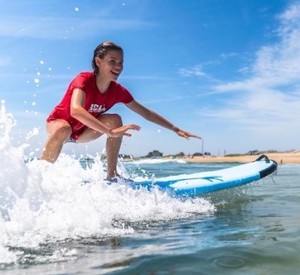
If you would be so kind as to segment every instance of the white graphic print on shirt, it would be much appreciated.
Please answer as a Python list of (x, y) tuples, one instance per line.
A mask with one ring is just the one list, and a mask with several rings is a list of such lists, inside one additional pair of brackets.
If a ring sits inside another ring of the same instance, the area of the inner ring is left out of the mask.
[(90, 108), (89, 108), (88, 112), (93, 113), (101, 113), (105, 111), (106, 111), (105, 105), (91, 104)]

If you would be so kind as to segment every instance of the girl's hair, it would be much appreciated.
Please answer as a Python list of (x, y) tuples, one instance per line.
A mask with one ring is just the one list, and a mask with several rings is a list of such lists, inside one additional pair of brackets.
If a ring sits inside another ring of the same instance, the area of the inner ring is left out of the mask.
[(94, 75), (98, 75), (99, 71), (99, 69), (95, 61), (95, 57), (98, 57), (103, 58), (108, 52), (113, 50), (115, 51), (119, 51), (123, 53), (123, 49), (119, 46), (116, 44), (112, 42), (106, 41), (107, 42), (103, 42), (100, 44), (95, 48), (93, 57), (92, 62), (92, 67), (94, 71)]

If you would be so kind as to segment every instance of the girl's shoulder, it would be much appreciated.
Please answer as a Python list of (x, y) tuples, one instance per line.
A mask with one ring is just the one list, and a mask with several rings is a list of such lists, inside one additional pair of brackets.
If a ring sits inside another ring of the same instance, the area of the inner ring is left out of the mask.
[(93, 72), (80, 72), (80, 73), (76, 75), (72, 81), (71, 80), (70, 86), (74, 88), (83, 88), (87, 85), (89, 85), (94, 82), (95, 82), (95, 78)]
[(86, 80), (93, 79), (95, 78), (94, 73), (89, 71), (84, 71), (86, 72), (80, 72), (75, 78), (75, 79), (79, 79)]
[(78, 74), (77, 74), (70, 83), (67, 90), (70, 93), (72, 93), (75, 88), (77, 88), (81, 89), (85, 91), (90, 89), (90, 87), (96, 86), (95, 81), (94, 75), (93, 72), (82, 72)]

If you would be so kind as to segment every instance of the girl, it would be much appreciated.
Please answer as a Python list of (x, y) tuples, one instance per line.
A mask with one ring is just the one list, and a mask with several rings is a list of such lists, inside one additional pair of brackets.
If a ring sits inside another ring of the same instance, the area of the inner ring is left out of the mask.
[(140, 130), (140, 126), (133, 124), (123, 125), (121, 117), (117, 114), (107, 114), (106, 112), (114, 105), (120, 102), (147, 120), (157, 124), (175, 132), (180, 136), (188, 139), (191, 137), (202, 139), (200, 137), (182, 130), (176, 127), (170, 122), (161, 116), (134, 100), (134, 99), (128, 90), (116, 82), (123, 69), (123, 49), (119, 46), (112, 42), (103, 42), (95, 48), (92, 62), (93, 72), (82, 72), (73, 79), (60, 103), (54, 108), (47, 119), (46, 125), (48, 134), (48, 138), (44, 146), (41, 159), (54, 163), (58, 157), (65, 142), (72, 141), (77, 143), (86, 142), (99, 138), (103, 134), (107, 135), (106, 147), (107, 159), (107, 178), (112, 179), (118, 175), (116, 169), (118, 156), (123, 136), (131, 136), (130, 130)]

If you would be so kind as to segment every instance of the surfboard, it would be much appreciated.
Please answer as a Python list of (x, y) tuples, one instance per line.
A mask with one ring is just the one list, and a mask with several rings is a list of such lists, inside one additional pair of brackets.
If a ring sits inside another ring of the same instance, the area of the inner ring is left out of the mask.
[(130, 184), (134, 189), (145, 188), (149, 190), (156, 188), (170, 192), (172, 194), (182, 196), (197, 196), (208, 193), (236, 187), (257, 181), (271, 174), (277, 170), (277, 164), (274, 160), (270, 160), (266, 155), (262, 155), (254, 161), (249, 163), (236, 165), (232, 167), (211, 171), (195, 173), (184, 175), (171, 176), (149, 180), (135, 180)]

